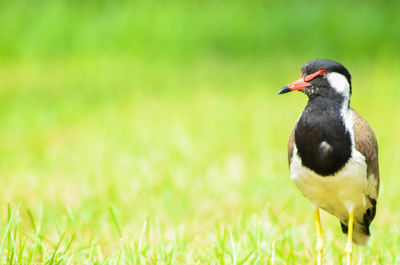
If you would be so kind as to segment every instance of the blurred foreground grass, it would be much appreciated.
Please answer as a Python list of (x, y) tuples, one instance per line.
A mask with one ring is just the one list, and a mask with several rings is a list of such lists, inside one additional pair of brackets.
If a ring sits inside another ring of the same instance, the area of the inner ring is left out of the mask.
[[(278, 88), (298, 76), (298, 65), (288, 66), (282, 63), (274, 70), (260, 60), (233, 62), (207, 61), (185, 66), (157, 63), (134, 63), (128, 58), (112, 58), (85, 60), (73, 58), (67, 61), (36, 64), (25, 62), (7, 65), (0, 73), (2, 87), (0, 107), (1, 136), (0, 141), (1, 202), (9, 201), (11, 213), (7, 213), (7, 205), (3, 203), (0, 231), (3, 235), (2, 256), (17, 263), (32, 261), (71, 263), (152, 263), (189, 264), (238, 263), (245, 260), (249, 264), (270, 262), (274, 254), (275, 263), (302, 264), (314, 261), (314, 227), (311, 204), (299, 194), (288, 177), (286, 142), (292, 126), (307, 101), (305, 96), (295, 93), (279, 97), (275, 95)], [(398, 198), (396, 178), (400, 158), (396, 149), (399, 144), (397, 133), (399, 126), (397, 100), (399, 93), (395, 86), (400, 77), (380, 69), (399, 69), (398, 65), (379, 61), (373, 68), (361, 66), (350, 68), (354, 76), (354, 92), (352, 105), (367, 118), (377, 133), (381, 153), (382, 189), (371, 246), (361, 251), (366, 264), (395, 264), (400, 241), (400, 232), (396, 222), (400, 216), (396, 211)], [(341, 235), (338, 221), (330, 216), (323, 216), (328, 259), (337, 264), (343, 255), (345, 237)], [(278, 78), (275, 71), (286, 69)]]
[[(319, 57), (336, 59), (348, 67), (353, 76), (353, 106), (368, 120), (376, 132), (380, 146), (382, 188), (370, 247), (356, 250), (355, 259), (364, 264), (397, 264), (400, 241), (398, 202), (400, 156), (398, 152), (400, 60), (398, 53), (399, 33), (398, 3), (366, 1), (338, 2), (333, 3), (294, 1), (281, 2), (243, 1), (224, 2), (166, 1), (161, 2), (49, 1), (31, 1), (1, 2), (0, 24), (5, 25), (0, 32), (0, 203), (0, 263), (99, 264), (269, 264), (305, 264), (315, 262), (313, 213), (310, 203), (300, 195), (288, 177), (286, 145), (292, 126), (306, 103), (306, 96), (295, 93), (277, 97), (276, 90), (298, 77), (301, 65), (308, 60)], [(324, 214), (322, 218), (326, 247), (326, 262), (339, 265), (344, 255), (345, 237), (341, 234), (338, 220)]]

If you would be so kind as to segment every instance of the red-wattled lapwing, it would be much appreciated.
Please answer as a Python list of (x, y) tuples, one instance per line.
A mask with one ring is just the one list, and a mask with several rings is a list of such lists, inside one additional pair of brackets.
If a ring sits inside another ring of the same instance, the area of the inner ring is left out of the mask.
[(339, 218), (343, 232), (349, 235), (345, 250), (347, 257), (347, 264), (351, 264), (352, 242), (359, 245), (366, 245), (370, 235), (369, 226), (375, 216), (379, 185), (378, 151), (376, 137), (367, 122), (354, 110), (350, 108), (350, 97), (352, 90), (350, 73), (342, 64), (331, 60), (319, 59), (310, 61), (302, 66), (300, 79), (280, 89), (278, 94), (298, 90), (306, 94), (309, 99), (304, 111), (299, 118), (289, 138), (288, 149), (290, 176), (301, 193), (311, 201), (315, 208), (315, 218), (317, 233), (317, 239), (316, 248), (318, 252), (318, 264), (322, 264), (323, 241), (320, 222), (319, 207)]

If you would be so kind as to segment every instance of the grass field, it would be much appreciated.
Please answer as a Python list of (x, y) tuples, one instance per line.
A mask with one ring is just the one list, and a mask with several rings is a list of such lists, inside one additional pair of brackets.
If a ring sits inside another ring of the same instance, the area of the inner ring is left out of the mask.
[[(0, 21), (10, 26), (0, 32), (0, 203), (0, 264), (312, 264), (316, 262), (313, 208), (289, 179), (286, 144), (293, 125), (306, 103), (306, 97), (298, 93), (276, 96), (278, 89), (299, 77), (301, 64), (316, 57), (327, 57), (339, 60), (348, 67), (353, 76), (352, 106), (366, 118), (374, 129), (380, 146), (381, 186), (377, 215), (373, 223), (370, 246), (366, 248), (355, 247), (354, 264), (400, 264), (399, 188), (400, 162), (399, 146), (400, 110), (398, 106), (400, 77), (399, 37), (396, 25), (400, 24), (393, 6), (371, 3), (359, 8), (356, 1), (348, 9), (361, 11), (337, 28), (334, 19), (341, 8), (319, 4), (309, 10), (297, 1), (289, 8), (276, 3), (262, 8), (260, 2), (248, 3), (237, 1), (228, 9), (223, 4), (201, 6), (208, 17), (193, 7), (198, 7), (194, 2), (141, 6), (137, 9), (131, 3), (128, 10), (117, 7), (102, 9), (104, 3), (94, 7), (90, 1), (69, 6), (63, 1), (36, 5), (35, 14), (43, 14), (31, 22), (26, 16), (32, 8), (26, 0), (5, 6)], [(324, 259), (327, 264), (343, 264), (345, 241), (338, 220), (324, 213), (322, 219), (326, 250)], [(298, 46), (288, 40), (320, 18), (328, 19), (327, 27), (316, 27), (317, 34), (305, 33), (310, 42), (299, 37)], [(312, 16), (296, 25), (284, 22), (297, 11), (311, 12)], [(364, 45), (359, 49), (349, 37), (358, 38)], [(262, 28), (272, 21), (276, 22), (265, 35)], [(242, 15), (252, 19), (237, 22), (235, 18)], [(154, 20), (146, 18), (154, 6)], [(125, 35), (127, 26), (137, 30)], [(351, 22), (342, 36), (338, 32)], [(17, 14), (22, 14), (25, 20), (16, 20)], [(366, 27), (371, 15), (375, 22)], [(129, 16), (131, 11), (140, 16)]]
[[(1, 101), (1, 198), (3, 202), (1, 224), (3, 260), (28, 263), (32, 261), (71, 263), (141, 263), (190, 264), (194, 263), (261, 264), (271, 261), (274, 254), (276, 263), (303, 264), (314, 260), (314, 225), (311, 205), (296, 189), (288, 177), (286, 143), (291, 128), (307, 99), (299, 94), (276, 97), (276, 90), (298, 74), (298, 69), (292, 69), (277, 77), (261, 62), (252, 61), (247, 63), (205, 62), (188, 67), (172, 67), (168, 65), (135, 65), (124, 59), (87, 61), (73, 60), (36, 65), (21, 63), (3, 68), (1, 75), (2, 90)], [(396, 136), (399, 127), (396, 84), (399, 77), (383, 73), (369, 74), (370, 68), (356, 68), (354, 72), (354, 93), (352, 105), (364, 115), (375, 129), (380, 145), (382, 190), (370, 248), (359, 251), (369, 264), (395, 264), (400, 241), (397, 206), (397, 177), (400, 158), (396, 150), (400, 140)], [(338, 221), (330, 216), (323, 216), (328, 259), (337, 264), (342, 257), (345, 237), (341, 235)], [(161, 84), (167, 88), (164, 93), (154, 88)], [(377, 69), (393, 69), (393, 65), (382, 65)], [(382, 80), (389, 86), (376, 90)], [(116, 67), (110, 72), (108, 67), (111, 63)], [(369, 76), (367, 81), (359, 76)]]

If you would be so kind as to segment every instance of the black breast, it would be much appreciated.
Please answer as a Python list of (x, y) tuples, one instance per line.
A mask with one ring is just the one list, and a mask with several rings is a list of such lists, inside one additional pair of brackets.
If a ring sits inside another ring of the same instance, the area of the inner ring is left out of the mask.
[(347, 162), (351, 155), (351, 141), (350, 134), (345, 127), (344, 122), (340, 114), (341, 104), (322, 99), (318, 100), (309, 101), (297, 125), (295, 133), (295, 143), (303, 165), (322, 176), (327, 176), (332, 175), (339, 171)]

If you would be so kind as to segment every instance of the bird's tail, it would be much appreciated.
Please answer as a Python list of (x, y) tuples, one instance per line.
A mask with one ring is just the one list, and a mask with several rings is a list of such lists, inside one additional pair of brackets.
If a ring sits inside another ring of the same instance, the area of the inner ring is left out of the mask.
[[(362, 225), (356, 222), (354, 224), (353, 231), (353, 235), (352, 239), (354, 244), (360, 245), (362, 246), (366, 246), (370, 237), (370, 235), (369, 226)], [(341, 225), (343, 233), (347, 234), (348, 232), (348, 228), (347, 224), (343, 224), (341, 221)]]

